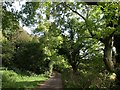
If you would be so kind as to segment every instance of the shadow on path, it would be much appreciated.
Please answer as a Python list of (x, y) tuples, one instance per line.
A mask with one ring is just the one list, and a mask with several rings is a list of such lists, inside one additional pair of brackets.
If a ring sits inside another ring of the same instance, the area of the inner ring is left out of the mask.
[(33, 90), (62, 90), (63, 87), (62, 86), (61, 74), (60, 73), (54, 72), (53, 76), (48, 80), (43, 83), (39, 85), (38, 86), (36, 89)]

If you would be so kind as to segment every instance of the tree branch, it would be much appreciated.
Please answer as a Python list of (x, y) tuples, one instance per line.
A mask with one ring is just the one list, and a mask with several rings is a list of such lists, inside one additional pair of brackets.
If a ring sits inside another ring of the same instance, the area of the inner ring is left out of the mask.
[[(82, 15), (76, 11), (71, 8), (70, 6), (65, 3), (65, 7), (66, 5), (71, 11), (75, 13), (81, 17), (85, 20), (86, 25), (89, 25), (87, 23), (87, 19)], [(92, 33), (89, 29), (88, 27), (88, 30), (91, 36), (94, 37), (96, 35)]]
[(118, 29), (115, 30), (111, 33), (109, 37), (112, 37), (117, 30)]
[[(75, 13), (81, 17), (82, 17), (83, 20), (84, 18), (86, 25), (87, 26), (88, 26), (88, 22), (86, 18), (82, 15), (76, 11), (71, 8), (70, 5), (69, 5), (65, 3), (63, 4), (71, 10), (71, 11)], [(89, 29), (91, 28), (87, 28), (91, 36), (91, 39), (92, 37), (93, 39), (96, 34), (92, 34), (94, 33)], [(103, 40), (101, 37), (100, 40), (97, 36), (95, 39), (96, 39), (102, 42)]]
[(71, 11), (75, 13), (81, 17), (86, 21), (86, 18), (76, 11), (71, 8), (70, 6), (65, 3), (64, 5), (70, 9)]

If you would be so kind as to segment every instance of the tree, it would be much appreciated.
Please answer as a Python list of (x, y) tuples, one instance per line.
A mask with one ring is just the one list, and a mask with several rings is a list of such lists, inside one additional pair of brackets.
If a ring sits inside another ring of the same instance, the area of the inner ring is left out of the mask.
[(22, 43), (21, 44), (17, 50), (17, 53), (15, 55), (14, 63), (16, 67), (22, 70), (27, 70), (37, 73), (37, 74), (42, 73), (44, 73), (47, 69), (48, 71), (48, 62), (50, 61), (45, 60), (45, 56), (43, 50), (42, 45), (40, 45), (40, 43), (33, 42), (31, 41), (32, 42)]
[(52, 3), (46, 2), (48, 3), (41, 3), (41, 7), (43, 5), (44, 7), (43, 12), (40, 13), (46, 14), (46, 17), (49, 21), (51, 17), (52, 18), (55, 19), (54, 21), (58, 28), (59, 27), (64, 33), (64, 29), (63, 24), (65, 24), (66, 20), (68, 20), (72, 17), (75, 17), (76, 14), (76, 18), (81, 22), (85, 23), (86, 29), (89, 32), (90, 38), (96, 39), (102, 43), (103, 43), (105, 48), (104, 49), (104, 58), (103, 60), (105, 64), (107, 69), (111, 71), (115, 70), (114, 69), (114, 65), (112, 57), (112, 51), (113, 43), (113, 39), (112, 39), (115, 32), (118, 31), (119, 27), (118, 21), (119, 17), (119, 11), (118, 7), (120, 6), (119, 3), (115, 2), (105, 3), (97, 3), (97, 5), (89, 5), (89, 3), (79, 3), (81, 2), (74, 3), (70, 2)]
[[(90, 50), (90, 48), (95, 42), (92, 40), (85, 37), (87, 34), (84, 29), (83, 26), (84, 24), (78, 22), (77, 19), (73, 18), (71, 20), (67, 21), (65, 25), (64, 26), (66, 30), (64, 31), (64, 33), (61, 33), (63, 37), (63, 44), (62, 42), (61, 47), (58, 48), (58, 53), (62, 55), (65, 55), (63, 56), (67, 58), (66, 59), (70, 65), (71, 65), (74, 72), (76, 72), (79, 66), (79, 64), (81, 61), (82, 60), (90, 58), (89, 56), (89, 52), (90, 54), (92, 50)], [(65, 31), (66, 31), (68, 33), (66, 34)]]
[[(9, 67), (14, 66), (15, 62), (13, 61), (18, 60), (18, 62), (19, 62), (18, 58), (19, 58), (20, 52), (22, 53), (24, 52), (20, 51), (18, 50), (22, 50), (24, 51), (25, 48), (28, 50), (26, 51), (24, 53), (30, 50), (28, 49), (27, 44), (27, 43), (31, 42), (32, 39), (34, 39), (34, 37), (32, 37), (20, 27), (19, 22), (20, 21), (22, 20), (26, 25), (27, 21), (24, 22), (25, 19), (23, 14), (22, 15), (19, 13), (23, 12), (24, 13), (25, 10), (23, 10), (22, 11), (23, 7), (20, 12), (16, 10), (13, 6), (13, 3), (15, 2), (3, 2), (2, 5), (2, 7), (0, 11), (2, 11), (2, 34), (6, 39), (7, 37), (7, 40), (3, 40), (2, 42), (3, 46), (2, 55), (3, 64), (5, 67)], [(31, 14), (29, 15), (35, 16), (34, 15), (30, 13)], [(17, 55), (19, 56), (17, 57), (14, 56)], [(32, 18), (29, 20), (34, 19), (30, 16)], [(17, 64), (19, 68), (20, 63), (19, 66), (18, 64)], [(36, 42), (37, 41), (33, 42), (36, 43)], [(22, 58), (21, 61), (22, 63)], [(34, 7), (36, 7), (35, 5)], [(23, 48), (24, 46), (24, 50)]]
[(4, 2), (2, 8), (2, 32), (3, 36), (7, 38), (9, 40), (13, 39), (12, 38), (12, 36), (15, 32), (18, 27), (18, 23), (19, 25), (17, 18), (16, 17), (13, 9), (10, 11), (8, 11), (8, 8), (11, 8), (12, 4), (13, 3), (8, 2)]
[[(62, 28), (62, 24), (64, 24), (65, 18), (68, 18), (68, 16), (72, 16), (71, 17), (76, 14), (77, 19), (81, 22), (81, 21), (85, 23), (86, 29), (87, 31), (88, 29), (91, 38), (96, 39), (104, 44), (104, 58), (103, 60), (105, 64), (107, 69), (111, 71), (115, 70), (114, 69), (114, 65), (112, 55), (113, 40), (113, 36), (116, 31), (118, 31), (119, 27), (118, 20), (119, 22), (119, 14), (120, 12), (118, 8), (119, 7), (119, 3), (115, 2), (116, 3), (101, 3), (97, 5), (94, 5), (90, 6), (83, 3), (75, 3), (65, 2), (61, 2), (54, 5), (52, 4), (53, 5), (52, 9), (50, 13), (52, 13), (53, 17), (55, 17), (57, 22), (56, 24), (61, 28)], [(81, 8), (81, 10), (78, 9)], [(61, 17), (60, 15), (61, 12)]]
[(56, 46), (57, 48), (62, 42), (62, 36), (60, 34), (59, 29), (53, 24), (55, 23), (50, 23), (50, 22), (46, 20), (47, 21), (45, 21), (41, 23), (40, 22), (38, 26), (34, 31), (34, 33), (40, 35), (38, 34), (42, 34), (40, 36), (40, 41), (42, 44), (43, 50), (45, 55), (45, 59), (49, 61), (48, 67), (49, 65), (49, 71), (51, 77), (52, 71), (53, 69), (55, 64), (57, 63), (59, 59), (59, 55), (55, 52), (57, 52)]
[[(102, 5), (94, 6), (93, 5), (91, 10), (88, 6), (87, 9), (90, 9), (88, 13), (87, 11), (86, 17), (85, 17), (81, 14), (76, 11), (78, 10), (74, 10), (69, 4), (65, 4), (66, 8), (67, 7), (73, 12), (77, 14), (85, 20), (86, 26), (89, 28), (87, 28), (92, 38), (94, 38), (103, 43), (105, 47), (104, 50), (104, 57), (103, 61), (104, 61), (106, 66), (108, 70), (113, 71), (114, 69), (114, 65), (112, 55), (113, 40), (113, 36), (116, 31), (117, 31), (119, 26), (118, 23), (119, 16), (118, 15), (119, 13), (118, 8), (119, 4), (117, 3), (111, 3), (103, 4), (102, 2)], [(103, 16), (103, 18), (99, 18), (101, 17), (102, 14)], [(114, 19), (112, 18), (115, 17)], [(102, 7), (102, 11), (101, 9)], [(89, 13), (89, 17), (88, 15)]]

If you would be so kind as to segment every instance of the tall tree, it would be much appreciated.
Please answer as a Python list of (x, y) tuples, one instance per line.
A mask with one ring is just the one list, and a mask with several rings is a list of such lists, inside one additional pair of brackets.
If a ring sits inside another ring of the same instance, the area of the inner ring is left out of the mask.
[[(78, 11), (78, 7), (79, 9), (81, 4), (79, 4), (77, 5), (77, 3), (73, 4), (75, 3), (69, 4), (64, 3), (63, 5), (68, 8), (73, 12), (79, 16), (84, 20), (86, 24), (86, 28), (89, 32), (92, 38), (102, 42), (104, 45), (105, 46), (104, 51), (104, 59), (103, 59), (108, 70), (113, 71), (114, 69), (114, 65), (112, 57), (112, 53), (113, 41), (113, 36), (115, 32), (120, 28), (117, 27), (119, 27), (118, 23), (119, 15), (119, 10), (118, 8), (119, 4), (117, 3), (103, 3), (99, 5), (96, 6), (92, 5), (93, 6), (84, 5), (83, 10), (85, 11), (80, 13)], [(76, 8), (75, 4), (78, 6)], [(84, 13), (85, 15), (85, 16), (83, 15)]]
[(72, 67), (73, 71), (76, 72), (81, 61), (81, 60), (88, 59), (89, 57), (89, 53), (91, 53), (90, 47), (92, 47), (92, 46), (95, 42), (93, 40), (86, 38), (87, 33), (85, 31), (83, 25), (84, 27), (84, 24), (79, 22), (78, 22), (76, 18), (73, 18), (69, 20), (65, 23), (67, 24), (62, 25), (64, 26), (66, 30), (62, 33), (61, 33), (63, 37), (63, 43), (62, 43), (60, 48), (58, 49), (58, 53), (62, 55), (64, 55), (64, 58), (65, 56), (68, 62)]
[[(56, 8), (53, 7), (53, 16), (57, 17), (56, 18), (55, 22), (56, 20), (58, 23), (58, 25), (64, 24), (64, 20), (70, 15), (73, 16), (74, 14), (79, 15), (75, 17), (81, 22), (82, 20), (85, 24), (86, 28), (87, 31), (88, 29), (91, 38), (96, 39), (104, 44), (104, 58), (103, 60), (105, 64), (107, 69), (111, 71), (115, 70), (114, 69), (114, 66), (112, 54), (113, 40), (114, 33), (117, 31), (119, 31), (119, 26), (120, 26), (118, 22), (119, 22), (119, 12), (120, 14), (119, 8), (120, 4), (116, 2), (106, 3), (101, 3), (97, 5), (89, 5), (82, 3), (68, 3), (64, 2), (66, 3), (59, 3), (55, 5), (54, 5)], [(61, 15), (61, 16), (59, 15), (60, 13)]]

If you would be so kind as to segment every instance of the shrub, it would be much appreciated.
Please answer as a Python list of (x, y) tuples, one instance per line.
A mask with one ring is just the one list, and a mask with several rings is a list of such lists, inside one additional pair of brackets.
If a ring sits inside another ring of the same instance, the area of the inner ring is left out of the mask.
[(15, 48), (13, 44), (14, 43), (12, 43), (9, 41), (3, 41), (2, 44), (2, 65), (6, 67), (8, 67), (13, 66), (13, 62), (14, 54), (16, 53), (14, 49)]
[(15, 63), (16, 67), (22, 70), (29, 71), (39, 74), (42, 73), (44, 73), (48, 67), (48, 61), (44, 59), (45, 55), (44, 57), (44, 53), (40, 44), (41, 43), (28, 42), (30, 43), (23, 43), (22, 45), (22, 42), (20, 46), (17, 50), (17, 52), (15, 56), (14, 65)]
[(2, 80), (2, 87), (5, 88), (14, 88), (15, 87), (15, 83), (18, 75), (17, 76), (17, 72), (16, 74), (15, 72), (11, 70), (12, 71), (5, 70), (3, 71)]

